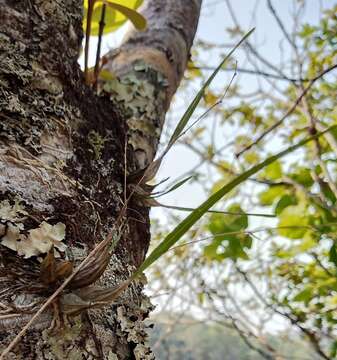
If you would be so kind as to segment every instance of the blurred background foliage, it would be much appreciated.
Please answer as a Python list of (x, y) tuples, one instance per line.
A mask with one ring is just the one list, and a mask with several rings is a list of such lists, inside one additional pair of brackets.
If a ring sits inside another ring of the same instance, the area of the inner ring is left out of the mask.
[[(155, 349), (160, 359), (320, 359), (336, 359), (337, 345), (337, 183), (336, 179), (337, 133), (333, 131), (312, 142), (284, 159), (276, 161), (218, 203), (216, 208), (241, 215), (209, 214), (185, 236), (184, 240), (149, 270), (149, 292), (158, 306), (159, 324), (161, 312), (170, 313), (171, 325), (158, 327), (153, 336), (157, 343)], [(197, 161), (185, 162), (186, 172), (180, 177), (193, 175), (192, 179), (176, 197), (168, 197), (166, 202), (175, 201), (181, 206), (187, 206), (184, 193), (188, 198), (202, 194), (206, 197), (233, 178), (276, 151), (337, 123), (337, 5), (332, 3), (320, 12), (320, 20), (316, 24), (306, 23), (301, 16), (312, 3), (308, 1), (286, 1), (293, 4), (292, 21), (280, 18), (277, 1), (266, 1), (259, 5), (266, 7), (283, 36), (279, 47), (289, 48), (281, 59), (263, 57), (263, 46), (259, 49), (250, 38), (240, 56), (235, 55), (224, 71), (228, 76), (225, 81), (219, 81), (206, 92), (200, 114), (207, 113), (179, 142), (180, 148), (187, 148)], [(213, 68), (209, 60), (227, 52), (229, 45), (198, 38), (182, 88), (175, 98), (178, 107), (182, 97), (206, 79)], [(153, 219), (153, 244), (162, 239), (172, 226), (180, 221), (182, 215), (178, 211), (156, 210)], [(235, 14), (232, 1), (223, 1), (234, 24), (223, 38), (238, 40), (245, 31), (239, 26), (240, 13)], [(257, 77), (256, 87), (247, 93), (245, 78)], [(234, 72), (241, 76), (227, 88)], [(256, 216), (260, 214), (274, 215), (273, 218)], [(190, 325), (191, 317), (200, 325)], [(168, 121), (168, 132), (173, 125)]]

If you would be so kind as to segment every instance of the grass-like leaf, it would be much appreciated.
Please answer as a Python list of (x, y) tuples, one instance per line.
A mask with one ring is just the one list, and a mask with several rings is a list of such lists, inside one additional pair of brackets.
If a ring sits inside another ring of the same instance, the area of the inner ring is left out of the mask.
[[(253, 213), (239, 212), (235, 212), (219, 210), (212, 209), (214, 210), (208, 210), (207, 213), (223, 214), (228, 215), (244, 215), (256, 217), (261, 217), (274, 218), (277, 216), (273, 214)], [(163, 204), (160, 204), (162, 207), (175, 210), (182, 211), (191, 212), (197, 209), (194, 208), (184, 207), (167, 205)]]
[(265, 167), (288, 154), (303, 146), (309, 142), (321, 136), (325, 133), (337, 129), (337, 125), (334, 125), (323, 131), (305, 139), (294, 145), (289, 147), (275, 155), (269, 157), (265, 160), (246, 171), (225, 185), (219, 190), (213, 194), (180, 223), (173, 231), (169, 233), (166, 237), (149, 255), (140, 266), (133, 276), (134, 279), (141, 274), (146, 269), (168, 251), (172, 246), (178, 242), (181, 238), (206, 212), (224, 196), (236, 187)]
[(179, 188), (185, 184), (188, 181), (193, 178), (193, 174), (192, 176), (187, 177), (178, 182), (171, 187), (161, 192), (156, 193), (152, 193), (151, 196), (154, 197), (159, 197), (167, 194)]
[(226, 56), (203, 85), (187, 109), (176, 127), (174, 132), (171, 137), (169, 142), (168, 147), (171, 147), (179, 137), (183, 131), (196, 108), (202, 98), (203, 98), (205, 91), (218, 73), (232, 55), (243, 42), (254, 32), (255, 28), (253, 28), (245, 34), (242, 38), (233, 48)]
[(154, 178), (161, 164), (161, 162), (164, 157), (170, 149), (182, 134), (187, 124), (194, 112), (199, 103), (203, 97), (206, 90), (209, 86), (217, 74), (237, 49), (253, 32), (256, 28), (253, 28), (243, 36), (243, 37), (226, 56), (203, 85), (191, 103), (188, 107), (175, 129), (165, 149), (161, 155), (148, 166), (142, 178), (142, 182), (145, 183)]

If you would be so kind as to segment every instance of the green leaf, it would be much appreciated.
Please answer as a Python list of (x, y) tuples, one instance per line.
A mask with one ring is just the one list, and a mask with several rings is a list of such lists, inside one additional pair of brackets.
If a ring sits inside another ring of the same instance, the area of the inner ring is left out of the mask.
[(132, 22), (136, 29), (140, 30), (144, 30), (146, 27), (147, 23), (145, 18), (139, 13), (131, 8), (128, 7), (117, 3), (117, 2), (112, 1), (102, 0), (107, 6), (120, 12), (121, 13)]
[(297, 167), (294, 172), (293, 172), (288, 176), (292, 179), (297, 183), (298, 183), (306, 187), (308, 187), (312, 186), (314, 182), (312, 178), (310, 169), (303, 167)]
[(298, 239), (303, 237), (305, 233), (310, 229), (306, 228), (309, 223), (309, 219), (307, 215), (304, 206), (298, 205), (289, 206), (283, 210), (279, 217), (279, 222), (278, 226), (280, 227), (278, 231), (281, 236), (287, 237), (291, 239)]
[(220, 261), (223, 260), (223, 256), (222, 255), (218, 253), (218, 249), (221, 244), (221, 239), (214, 239), (214, 241), (209, 245), (204, 247), (204, 256), (209, 259)]
[(296, 205), (297, 204), (297, 200), (295, 196), (294, 195), (290, 195), (286, 194), (282, 196), (281, 197), (278, 201), (275, 207), (275, 213), (276, 215), (280, 215), (283, 210), (287, 207), (292, 205)]
[(282, 176), (282, 167), (280, 162), (279, 161), (275, 161), (275, 162), (265, 168), (263, 172), (261, 173), (261, 177), (270, 180), (277, 180), (281, 178)]
[(234, 47), (228, 54), (211, 75), (204, 84), (195, 97), (192, 102), (189, 106), (176, 127), (169, 141), (168, 148), (175, 143), (182, 133), (195, 110), (197, 106), (203, 97), (206, 90), (213, 80), (217, 74), (229, 59), (236, 50), (253, 32), (256, 29), (254, 28), (247, 32), (243, 37)]
[(297, 302), (301, 302), (308, 303), (311, 299), (313, 296), (313, 288), (310, 286), (307, 287), (296, 295), (293, 299), (293, 301)]
[(115, 75), (111, 72), (109, 70), (103, 69), (99, 72), (99, 78), (102, 80), (107, 81), (111, 81), (115, 79)]
[(199, 303), (202, 304), (204, 303), (205, 299), (205, 293), (201, 292), (200, 291), (197, 295)]
[(331, 261), (337, 268), (337, 250), (336, 245), (334, 242), (329, 251), (329, 261)]
[(214, 242), (204, 248), (204, 256), (210, 260), (214, 261), (221, 261), (225, 259), (230, 258), (234, 260), (241, 258), (242, 259), (249, 259), (245, 249), (250, 249), (252, 245), (252, 239), (250, 235), (243, 233), (234, 236), (229, 236), (226, 238), (218, 239)]
[(311, 141), (321, 136), (327, 132), (337, 128), (337, 124), (329, 128), (324, 131), (307, 138), (292, 146), (291, 146), (275, 155), (269, 157), (265, 160), (249, 169), (225, 185), (215, 193), (213, 194), (181, 222), (177, 225), (175, 229), (167, 235), (164, 239), (149, 255), (140, 266), (134, 274), (133, 278), (137, 277), (146, 269), (164, 254), (176, 243), (182, 238), (186, 233), (204, 214), (230, 191), (235, 188), (246, 180), (251, 176), (255, 174), (262, 169), (277, 160), (301, 147)]
[(259, 155), (257, 152), (251, 150), (245, 153), (244, 154), (244, 159), (247, 164), (251, 165), (255, 164), (260, 160), (260, 156)]
[[(146, 28), (146, 21), (142, 16), (134, 10), (142, 4), (143, 0), (114, 0), (113, 3), (115, 5), (108, 5), (105, 12), (105, 26), (102, 34), (106, 34), (118, 30), (129, 18), (137, 28), (144, 29), (144, 25)], [(103, 4), (103, 0), (98, 0), (100, 1), (95, 1), (91, 22), (91, 30), (90, 35), (95, 36), (99, 36), (99, 29)], [(86, 26), (88, 6), (88, 0), (84, 0), (84, 7), (83, 28), (85, 32)]]
[(241, 215), (230, 215), (224, 216), (220, 214), (213, 214), (210, 218), (209, 229), (213, 235), (218, 233), (231, 232), (243, 230), (248, 227), (248, 216), (246, 215), (238, 204), (233, 204), (228, 208), (228, 212), (239, 213)]
[(320, 184), (321, 190), (323, 192), (324, 196), (328, 198), (334, 205), (336, 201), (336, 198), (333, 192), (330, 187), (326, 182), (322, 182), (322, 184)]
[(192, 79), (203, 76), (201, 71), (195, 64), (192, 60), (189, 60), (187, 65), (186, 72), (188, 78), (191, 79)]
[(299, 32), (299, 36), (303, 38), (307, 38), (313, 35), (317, 29), (317, 27), (308, 24), (304, 24), (301, 31)]
[(240, 215), (230, 215), (226, 216), (218, 214), (213, 214), (210, 218), (210, 222), (208, 226), (209, 230), (214, 236), (213, 243), (205, 247), (204, 253), (209, 259), (216, 260), (221, 260), (229, 257), (233, 259), (242, 258), (248, 258), (244, 248), (250, 248), (252, 244), (252, 239), (248, 234), (241, 232), (248, 227), (248, 216), (244, 213), (239, 204), (233, 204), (228, 209), (229, 212), (237, 213)]
[(261, 204), (261, 205), (266, 206), (272, 205), (276, 199), (277, 199), (284, 194), (285, 188), (284, 186), (278, 185), (279, 186), (274, 186), (270, 187), (266, 190), (260, 193), (259, 194), (259, 200)]
[(331, 344), (330, 349), (330, 358), (332, 359), (336, 357), (337, 353), (337, 340), (336, 340)]

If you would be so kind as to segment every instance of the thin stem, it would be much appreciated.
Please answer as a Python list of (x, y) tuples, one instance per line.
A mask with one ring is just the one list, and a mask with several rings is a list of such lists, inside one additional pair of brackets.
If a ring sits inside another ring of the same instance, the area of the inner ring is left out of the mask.
[[(236, 212), (225, 211), (219, 210), (208, 210), (208, 213), (225, 214), (227, 215), (242, 216), (246, 215), (249, 216), (261, 217), (274, 218), (277, 216), (273, 214), (254, 213)], [(159, 206), (170, 209), (181, 211), (186, 211), (188, 212), (196, 210), (194, 209), (196, 208), (185, 207), (181, 207), (177, 206), (160, 204)]]
[[(245, 73), (251, 75), (262, 75), (260, 76), (268, 77), (274, 79), (286, 81), (294, 83), (305, 82), (309, 81), (312, 79), (300, 78), (291, 78), (287, 76), (279, 75), (266, 72), (258, 70), (242, 68), (237, 68), (237, 72), (240, 74), (241, 73)], [(208, 66), (192, 66), (188, 68), (192, 70), (194, 69), (197, 70), (214, 71), (216, 67)], [(222, 71), (231, 72), (235, 69), (231, 67), (229, 68), (225, 68), (221, 69)]]
[(93, 87), (96, 91), (100, 67), (100, 60), (101, 46), (103, 33), (105, 25), (106, 4), (103, 4), (102, 8), (101, 17), (99, 24), (98, 44), (97, 45), (96, 58), (94, 72), (94, 82)]
[(89, 49), (89, 45), (91, 30), (91, 22), (94, 5), (94, 4), (96, 0), (89, 0), (88, 3), (87, 22), (86, 26), (85, 41), (85, 45), (84, 54), (85, 52), (84, 59), (84, 74), (86, 83), (88, 83), (88, 67)]
[(285, 119), (289, 117), (291, 115), (308, 92), (316, 81), (318, 80), (328, 73), (337, 68), (337, 64), (335, 64), (320, 73), (310, 81), (308, 85), (305, 87), (300, 95), (289, 109), (283, 116), (283, 117), (261, 134), (257, 139), (242, 150), (235, 155), (239, 157), (245, 152), (249, 150), (254, 146), (258, 144), (264, 137), (277, 128), (283, 123)]

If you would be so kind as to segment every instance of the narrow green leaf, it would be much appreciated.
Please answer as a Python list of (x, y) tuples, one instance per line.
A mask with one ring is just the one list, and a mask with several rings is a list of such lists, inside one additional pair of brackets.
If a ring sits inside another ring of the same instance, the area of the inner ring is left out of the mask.
[[(230, 215), (236, 215), (234, 216), (244, 215), (258, 217), (262, 217), (273, 218), (277, 216), (273, 214), (253, 213), (237, 212), (233, 211), (213, 210), (208, 210), (207, 213), (221, 214)], [(160, 206), (170, 209), (181, 211), (191, 212), (197, 209), (194, 208), (184, 207), (175, 206), (160, 204)]]
[(291, 146), (275, 155), (269, 157), (265, 160), (246, 171), (228, 183), (215, 193), (213, 194), (180, 223), (172, 232), (168, 234), (164, 240), (153, 250), (140, 266), (133, 276), (133, 278), (138, 276), (153, 263), (171, 248), (195, 223), (215, 204), (226, 194), (262, 169), (277, 160), (303, 146), (309, 142), (321, 136), (326, 132), (337, 129), (337, 125), (334, 125), (324, 131), (307, 138), (292, 146)]
[(206, 90), (214, 78), (230, 57), (239, 46), (251, 35), (255, 28), (253, 28), (246, 34), (243, 37), (235, 46), (224, 59), (215, 70), (204, 84), (195, 97), (180, 120), (173, 133), (170, 139), (168, 144), (161, 155), (146, 168), (146, 169), (141, 181), (145, 183), (153, 178), (157, 172), (161, 164), (163, 158), (181, 135), (187, 124), (194, 112), (199, 103), (203, 97)]
[(167, 153), (181, 135), (191, 117), (200, 101), (203, 98), (205, 91), (212, 81), (217, 74), (237, 48), (248, 38), (255, 29), (254, 27), (246, 34), (244, 36), (229, 53), (215, 70), (202, 87), (199, 91), (196, 96), (188, 107), (186, 111), (180, 120), (173, 133), (170, 139), (168, 144), (160, 156), (150, 164), (146, 169), (142, 178), (142, 182), (145, 183), (152, 179), (153, 179), (159, 168), (162, 160)]
[(189, 106), (176, 127), (170, 139), (169, 143), (168, 148), (170, 148), (180, 136), (188, 122), (195, 110), (200, 101), (204, 97), (205, 91), (213, 80), (217, 74), (237, 49), (253, 32), (256, 29), (254, 28), (247, 32), (243, 37), (234, 47), (223, 60), (218, 66), (201, 88), (198, 93)]
[(102, 0), (103, 3), (112, 8), (120, 12), (132, 22), (135, 27), (139, 30), (143, 30), (146, 28), (147, 24), (146, 19), (139, 13), (133, 9), (114, 2), (106, 0)]
[(194, 177), (192, 176), (188, 176), (190, 177), (185, 178), (182, 180), (173, 185), (172, 187), (162, 192), (158, 193), (156, 193), (152, 194), (152, 197), (159, 197), (167, 194), (177, 189), (182, 186), (188, 181)]

